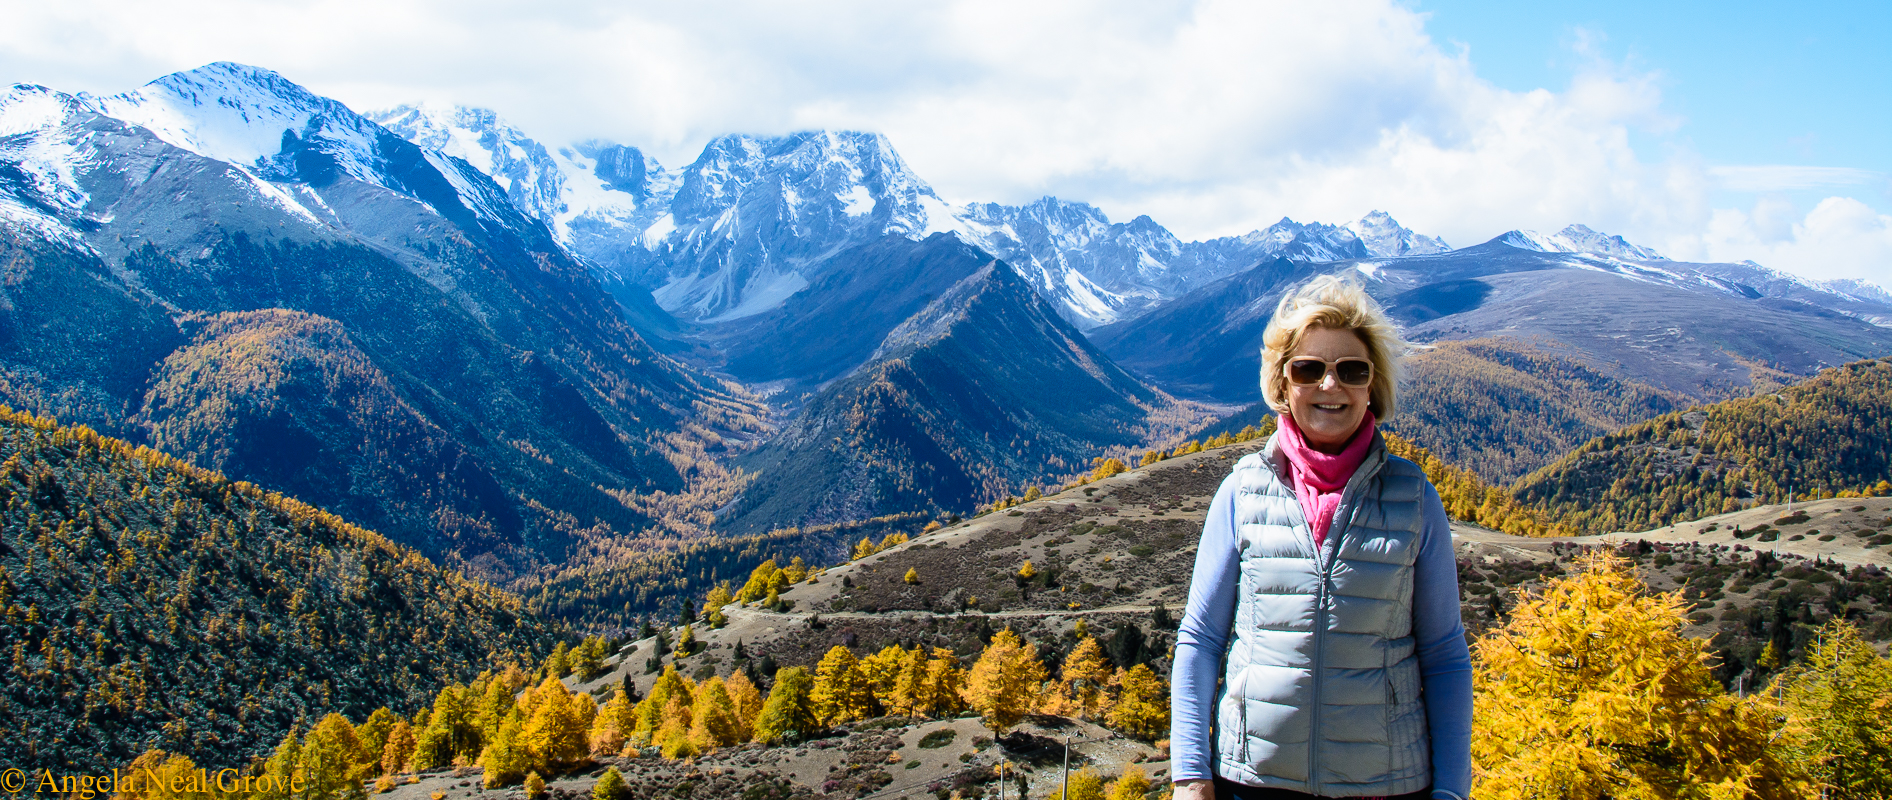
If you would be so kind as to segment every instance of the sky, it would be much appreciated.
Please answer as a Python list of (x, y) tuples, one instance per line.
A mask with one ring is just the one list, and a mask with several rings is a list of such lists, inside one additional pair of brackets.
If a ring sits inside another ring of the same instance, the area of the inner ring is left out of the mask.
[(130, 89), (162, 75), (223, 59), (257, 65), (363, 111), (412, 101), (484, 106), (549, 146), (598, 137), (645, 148), (669, 167), (687, 164), (713, 135), (768, 135), (821, 127), (881, 131), (945, 200), (1023, 203), (1047, 194), (1096, 204), (1118, 221), (1145, 213), (1186, 239), (1243, 233), (1283, 218), (1340, 223), (1383, 209), (1409, 227), (1464, 247), (1518, 228), (1551, 232), (1579, 222), (1685, 260), (1754, 261), (1814, 278), (1859, 278), (1892, 287), (1892, 47), (1892, 3), (1592, 2), (1532, 3), (1435, 0), (998, 2), (994, 0), (727, 0), (699, 2), (424, 0), (0, 0), (0, 79), (105, 95)]

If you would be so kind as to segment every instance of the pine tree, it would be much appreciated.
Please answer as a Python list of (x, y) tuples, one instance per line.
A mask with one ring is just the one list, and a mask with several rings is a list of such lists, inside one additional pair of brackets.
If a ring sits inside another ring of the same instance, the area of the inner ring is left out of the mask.
[(382, 752), (381, 768), (384, 775), (391, 775), (406, 772), (414, 751), (416, 743), (412, 728), (408, 722), (400, 721), (390, 730)]
[(1105, 800), (1143, 800), (1150, 790), (1150, 782), (1143, 770), (1134, 764), (1126, 764), (1119, 778), (1111, 783), (1107, 789)]
[(1836, 617), (1821, 628), (1804, 661), (1777, 678), (1788, 714), (1798, 725), (1791, 749), (1796, 761), (1810, 766), (1833, 800), (1892, 797), (1892, 658), (1882, 657), (1850, 622)]
[(968, 704), (980, 713), (984, 724), (995, 732), (1001, 732), (1013, 726), (1030, 711), (1038, 689), (1045, 679), (1045, 669), (1033, 652), (1024, 645), (1009, 628), (996, 634), (968, 675), (965, 693)]
[(927, 660), (925, 651), (917, 646), (910, 651), (901, 650), (896, 672), (892, 679), (891, 690), (882, 698), (882, 705), (892, 711), (896, 711), (910, 716), (923, 714), (921, 710), (926, 692)]
[(1102, 712), (1107, 704), (1107, 688), (1113, 676), (1111, 669), (1104, 660), (1102, 648), (1094, 638), (1084, 637), (1065, 659), (1061, 670), (1062, 688), (1077, 712), (1086, 717), (1095, 717)]
[(1135, 737), (1153, 740), (1166, 734), (1169, 727), (1169, 690), (1165, 682), (1144, 664), (1138, 664), (1127, 670), (1119, 669), (1113, 680), (1119, 687), (1119, 696), (1106, 715), (1106, 720), (1111, 727)]
[(818, 721), (825, 726), (871, 717), (872, 694), (858, 661), (848, 648), (836, 645), (826, 654), (818, 665), (811, 695), (812, 707)]
[(632, 732), (649, 738), (663, 722), (663, 713), (671, 698), (681, 696), (686, 704), (693, 695), (694, 687), (677, 672), (674, 665), (665, 666), (664, 671), (654, 683), (648, 696), (638, 703), (635, 712), (636, 724)]
[(813, 732), (818, 724), (811, 709), (810, 697), (814, 681), (802, 667), (789, 667), (776, 672), (773, 688), (756, 722), (754, 740), (764, 744), (774, 744), (787, 740), (794, 740)]
[(1686, 605), (1677, 593), (1649, 594), (1626, 560), (1602, 550), (1584, 557), (1581, 573), (1553, 580), (1538, 597), (1521, 598), (1504, 625), (1487, 633), (1475, 644), (1473, 757), (1481, 776), (1477, 794), (1492, 798), (1567, 797), (1729, 798), (1803, 796), (1808, 786), (1770, 741), (1780, 729), (1776, 709), (1764, 695), (1740, 700), (1726, 694), (1710, 675), (1705, 642), (1683, 637)]

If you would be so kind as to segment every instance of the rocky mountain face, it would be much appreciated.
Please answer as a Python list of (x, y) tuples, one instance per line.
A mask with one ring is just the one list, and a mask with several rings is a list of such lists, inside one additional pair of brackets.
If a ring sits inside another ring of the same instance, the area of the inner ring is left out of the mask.
[[(1006, 264), (955, 242), (949, 254), (967, 274), (882, 338), (865, 366), (823, 388), (776, 438), (738, 463), (759, 473), (754, 485), (717, 523), (736, 533), (855, 520), (915, 509), (942, 514), (1025, 490), (1024, 486), (1088, 471), (1091, 458), (1114, 449), (1124, 453), (1144, 442), (1162, 440), (1199, 425), (1208, 415), (1140, 382), (1116, 366), (1059, 316)], [(924, 244), (948, 244), (935, 236)]]
[(653, 512), (637, 493), (686, 493), (704, 478), (697, 453), (721, 446), (715, 430), (756, 429), (754, 403), (651, 350), (582, 262), (569, 257), (546, 224), (519, 211), (501, 186), (467, 161), (414, 144), (263, 69), (216, 64), (159, 79), (137, 91), (105, 98), (66, 95), (40, 87), (17, 85), (0, 94), (0, 238), (9, 272), (0, 309), (0, 401), (192, 455), (200, 463), (346, 512), (429, 554), (499, 579), (564, 556), (579, 533), (599, 525), (625, 532), (648, 526)]
[[(671, 317), (709, 327), (774, 310), (827, 273), (831, 255), (889, 234), (918, 240), (944, 231), (1007, 261), (1068, 321), (1083, 329), (1133, 317), (1155, 305), (1274, 256), (1309, 261), (1435, 253), (1449, 248), (1440, 240), (1413, 233), (1379, 210), (1345, 226), (1282, 221), (1241, 236), (1186, 243), (1146, 215), (1118, 224), (1092, 205), (1049, 197), (1018, 207), (992, 203), (948, 204), (905, 164), (884, 135), (816, 130), (779, 137), (725, 136), (710, 142), (696, 161), (672, 174), (633, 147), (597, 142), (550, 149), (484, 110), (404, 106), (371, 115), (390, 129), (418, 143), (467, 160), (492, 175), (525, 214), (546, 221), (572, 251), (596, 267), (608, 287), (630, 306), (654, 304)], [(657, 337), (674, 340), (675, 323), (658, 320)]]

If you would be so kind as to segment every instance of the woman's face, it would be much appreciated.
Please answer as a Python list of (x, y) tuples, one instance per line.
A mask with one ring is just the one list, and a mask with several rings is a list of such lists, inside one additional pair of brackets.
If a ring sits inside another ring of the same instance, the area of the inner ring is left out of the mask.
[[(1359, 428), (1370, 403), (1370, 387), (1350, 388), (1339, 384), (1336, 372), (1330, 368), (1317, 385), (1301, 385), (1288, 381), (1288, 406), (1292, 418), (1310, 445), (1323, 452), (1339, 452)], [(1332, 361), (1345, 357), (1369, 358), (1369, 351), (1363, 341), (1351, 330), (1314, 327), (1306, 330), (1288, 360), (1302, 356)]]

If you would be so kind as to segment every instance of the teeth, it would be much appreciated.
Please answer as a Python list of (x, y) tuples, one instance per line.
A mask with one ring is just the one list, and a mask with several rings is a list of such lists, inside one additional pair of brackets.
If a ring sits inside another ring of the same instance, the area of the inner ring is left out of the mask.
[(1331, 405), (1315, 404), (1316, 408), (1324, 410), (1340, 410), (1345, 407), (1342, 405)]

